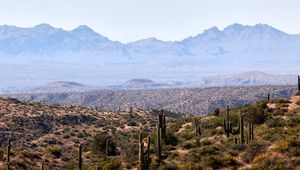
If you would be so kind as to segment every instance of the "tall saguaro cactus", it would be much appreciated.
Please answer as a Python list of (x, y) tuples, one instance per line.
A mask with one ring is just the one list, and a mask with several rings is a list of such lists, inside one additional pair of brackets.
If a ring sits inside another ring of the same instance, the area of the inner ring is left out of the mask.
[(41, 169), (42, 170), (44, 170), (44, 160), (42, 160)]
[(79, 147), (79, 155), (78, 164), (79, 170), (82, 170), (82, 144), (80, 144)]
[(225, 132), (227, 137), (231, 136), (230, 135), (231, 132), (232, 134), (232, 125), (230, 121), (229, 111), (229, 107), (227, 104), (226, 109), (226, 119), (224, 119), (224, 126), (223, 124), (224, 128), (224, 132)]
[(254, 127), (252, 122), (250, 127), (251, 131), (251, 141), (254, 141)]
[(106, 139), (106, 143), (105, 152), (107, 156), (110, 156), (110, 143), (109, 139)]
[(139, 170), (143, 170), (144, 164), (144, 145), (141, 131), (139, 134)]
[(11, 141), (9, 138), (7, 148), (7, 170), (10, 170), (10, 159), (11, 145)]
[(240, 128), (239, 126), (240, 134), (240, 143), (243, 144), (245, 143), (244, 136), (244, 122), (243, 115), (240, 115), (239, 124)]
[(201, 130), (201, 123), (199, 121), (195, 120), (193, 121), (194, 125), (194, 135), (196, 139), (196, 144), (199, 145), (200, 143), (200, 137), (202, 133)]
[(162, 137), (165, 141), (166, 137), (166, 118), (163, 112), (163, 109), (162, 112)]
[(148, 159), (150, 156), (150, 148), (151, 140), (150, 135), (147, 140), (147, 147), (146, 152)]
[(166, 136), (166, 118), (163, 110), (161, 110), (158, 116), (159, 122), (159, 127), (161, 130), (160, 138), (165, 140)]
[(298, 93), (300, 93), (300, 76), (298, 76)]
[(147, 145), (146, 149), (147, 148), (145, 152), (144, 151), (144, 144), (142, 134), (140, 131), (139, 136), (139, 170), (147, 169), (149, 167), (150, 163), (150, 150), (151, 140), (149, 136), (147, 139)]
[(160, 138), (161, 134), (161, 130), (159, 122), (157, 122), (157, 130), (156, 128), (157, 132), (156, 131), (157, 136), (156, 134), (157, 138), (156, 136), (157, 139), (156, 144), (157, 142), (157, 156), (160, 160), (161, 158), (161, 143)]

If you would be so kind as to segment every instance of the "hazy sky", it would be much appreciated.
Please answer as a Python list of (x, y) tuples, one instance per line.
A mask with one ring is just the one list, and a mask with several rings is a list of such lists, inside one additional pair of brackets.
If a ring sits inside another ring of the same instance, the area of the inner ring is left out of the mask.
[(29, 27), (42, 23), (48, 23), (55, 27), (58, 27), (70, 30), (75, 28), (80, 25), (88, 25), (97, 32), (113, 40), (118, 40), (123, 42), (127, 42), (150, 37), (154, 37), (164, 40), (180, 40), (189, 36), (196, 35), (213, 26), (217, 26), (221, 29), (233, 23), (239, 23), (249, 25), (253, 25), (257, 23), (263, 23), (271, 25), (286, 32), (296, 34), (300, 33), (300, 0), (0, 0), (0, 24), (14, 25), (18, 26)]

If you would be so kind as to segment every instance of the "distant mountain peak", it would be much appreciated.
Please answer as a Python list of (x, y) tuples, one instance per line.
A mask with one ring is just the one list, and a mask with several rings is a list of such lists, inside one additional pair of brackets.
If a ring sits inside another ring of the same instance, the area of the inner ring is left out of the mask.
[(79, 26), (72, 31), (79, 31), (90, 32), (94, 32), (91, 28), (86, 25), (81, 25)]
[(204, 33), (209, 32), (213, 32), (216, 33), (221, 31), (217, 28), (219, 27), (213, 26), (215, 27), (212, 27), (204, 31)]
[(35, 26), (34, 27), (34, 28), (46, 30), (52, 29), (56, 29), (55, 28), (51, 26), (52, 25), (45, 23), (41, 23), (43, 24), (39, 24)]
[(225, 28), (224, 29), (223, 31), (225, 32), (229, 30), (242, 30), (246, 27), (244, 25), (236, 23), (235, 23), (231, 25), (230, 25)]

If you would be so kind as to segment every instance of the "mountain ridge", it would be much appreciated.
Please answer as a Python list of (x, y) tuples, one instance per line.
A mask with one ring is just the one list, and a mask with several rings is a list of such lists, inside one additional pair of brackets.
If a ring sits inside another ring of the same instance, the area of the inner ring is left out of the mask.
[(190, 81), (195, 82), (205, 75), (210, 74), (220, 75), (245, 72), (255, 70), (275, 74), (282, 73), (295, 74), (299, 73), (300, 36), (283, 32), (268, 25), (260, 24), (252, 26), (233, 24), (221, 30), (216, 27), (211, 28), (198, 35), (189, 37), (180, 41), (164, 41), (153, 38), (145, 39), (125, 44), (117, 41), (112, 41), (108, 38), (97, 33), (87, 26), (82, 25), (72, 30), (64, 30), (60, 28), (55, 28), (48, 24), (41, 24), (31, 28), (20, 28), (13, 26), (0, 26), (0, 65), (5, 65), (0, 70), (3, 82), (0, 86), (3, 90), (11, 87), (20, 86), (24, 87), (41, 85), (45, 82), (68, 80), (96, 86), (112, 86), (136, 77), (157, 80), (161, 82), (168, 80), (175, 81)]

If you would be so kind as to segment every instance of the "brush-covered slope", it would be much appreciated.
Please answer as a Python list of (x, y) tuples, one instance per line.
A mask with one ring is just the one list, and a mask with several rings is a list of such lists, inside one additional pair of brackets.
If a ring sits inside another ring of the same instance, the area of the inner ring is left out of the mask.
[[(297, 169), (300, 165), (300, 96), (294, 96), (289, 99), (287, 98), (274, 99), (269, 102), (265, 100), (259, 101), (255, 104), (250, 104), (237, 108), (231, 108), (229, 118), (233, 128), (232, 133), (227, 137), (224, 131), (223, 122), (225, 115), (225, 110), (213, 113), (208, 116), (201, 116), (193, 117), (188, 115), (180, 116), (173, 113), (166, 113), (166, 124), (167, 134), (165, 140), (161, 140), (162, 155), (161, 159), (157, 159), (156, 153), (157, 147), (156, 132), (157, 111), (145, 111), (134, 109), (119, 113), (113, 112), (104, 112), (90, 108), (71, 106), (59, 106), (17, 101), (12, 99), (0, 99), (1, 118), (0, 131), (2, 136), (0, 143), (1, 147), (0, 168), (4, 169), (6, 160), (4, 156), (7, 152), (5, 148), (10, 137), (12, 144), (10, 165), (12, 169), (40, 169), (42, 162), (46, 168), (59, 169), (76, 169), (78, 164), (78, 146), (81, 142), (83, 149), (83, 169), (95, 169), (97, 165), (101, 169), (136, 169), (138, 165), (138, 135), (141, 131), (146, 143), (147, 136), (151, 136), (149, 154), (150, 158), (144, 161), (145, 165), (151, 169), (259, 169)], [(241, 113), (244, 117), (244, 128), (245, 144), (235, 143), (234, 138), (239, 139), (238, 120)], [(249, 123), (253, 123), (254, 141), (249, 141), (247, 137)], [(198, 136), (195, 136), (195, 124), (199, 125), (201, 132)], [(108, 138), (110, 147), (108, 157), (105, 147)]]
[(135, 90), (99, 90), (90, 92), (76, 93), (59, 93), (55, 94), (51, 93), (39, 94), (17, 94), (7, 95), (13, 98), (17, 98), (23, 101), (26, 100), (33, 100), (39, 102), (62, 104), (69, 104), (83, 106), (91, 106), (106, 110), (118, 111), (120, 109), (125, 109), (130, 106), (143, 109), (143, 110), (156, 109), (160, 109), (162, 108), (174, 112), (188, 113), (204, 115), (218, 107), (225, 107), (227, 104), (233, 106), (241, 106), (248, 103), (252, 103), (258, 100), (266, 98), (269, 92), (272, 98), (288, 97), (296, 93), (296, 89), (292, 86), (260, 86), (258, 87), (225, 87), (203, 88), (169, 89)]

